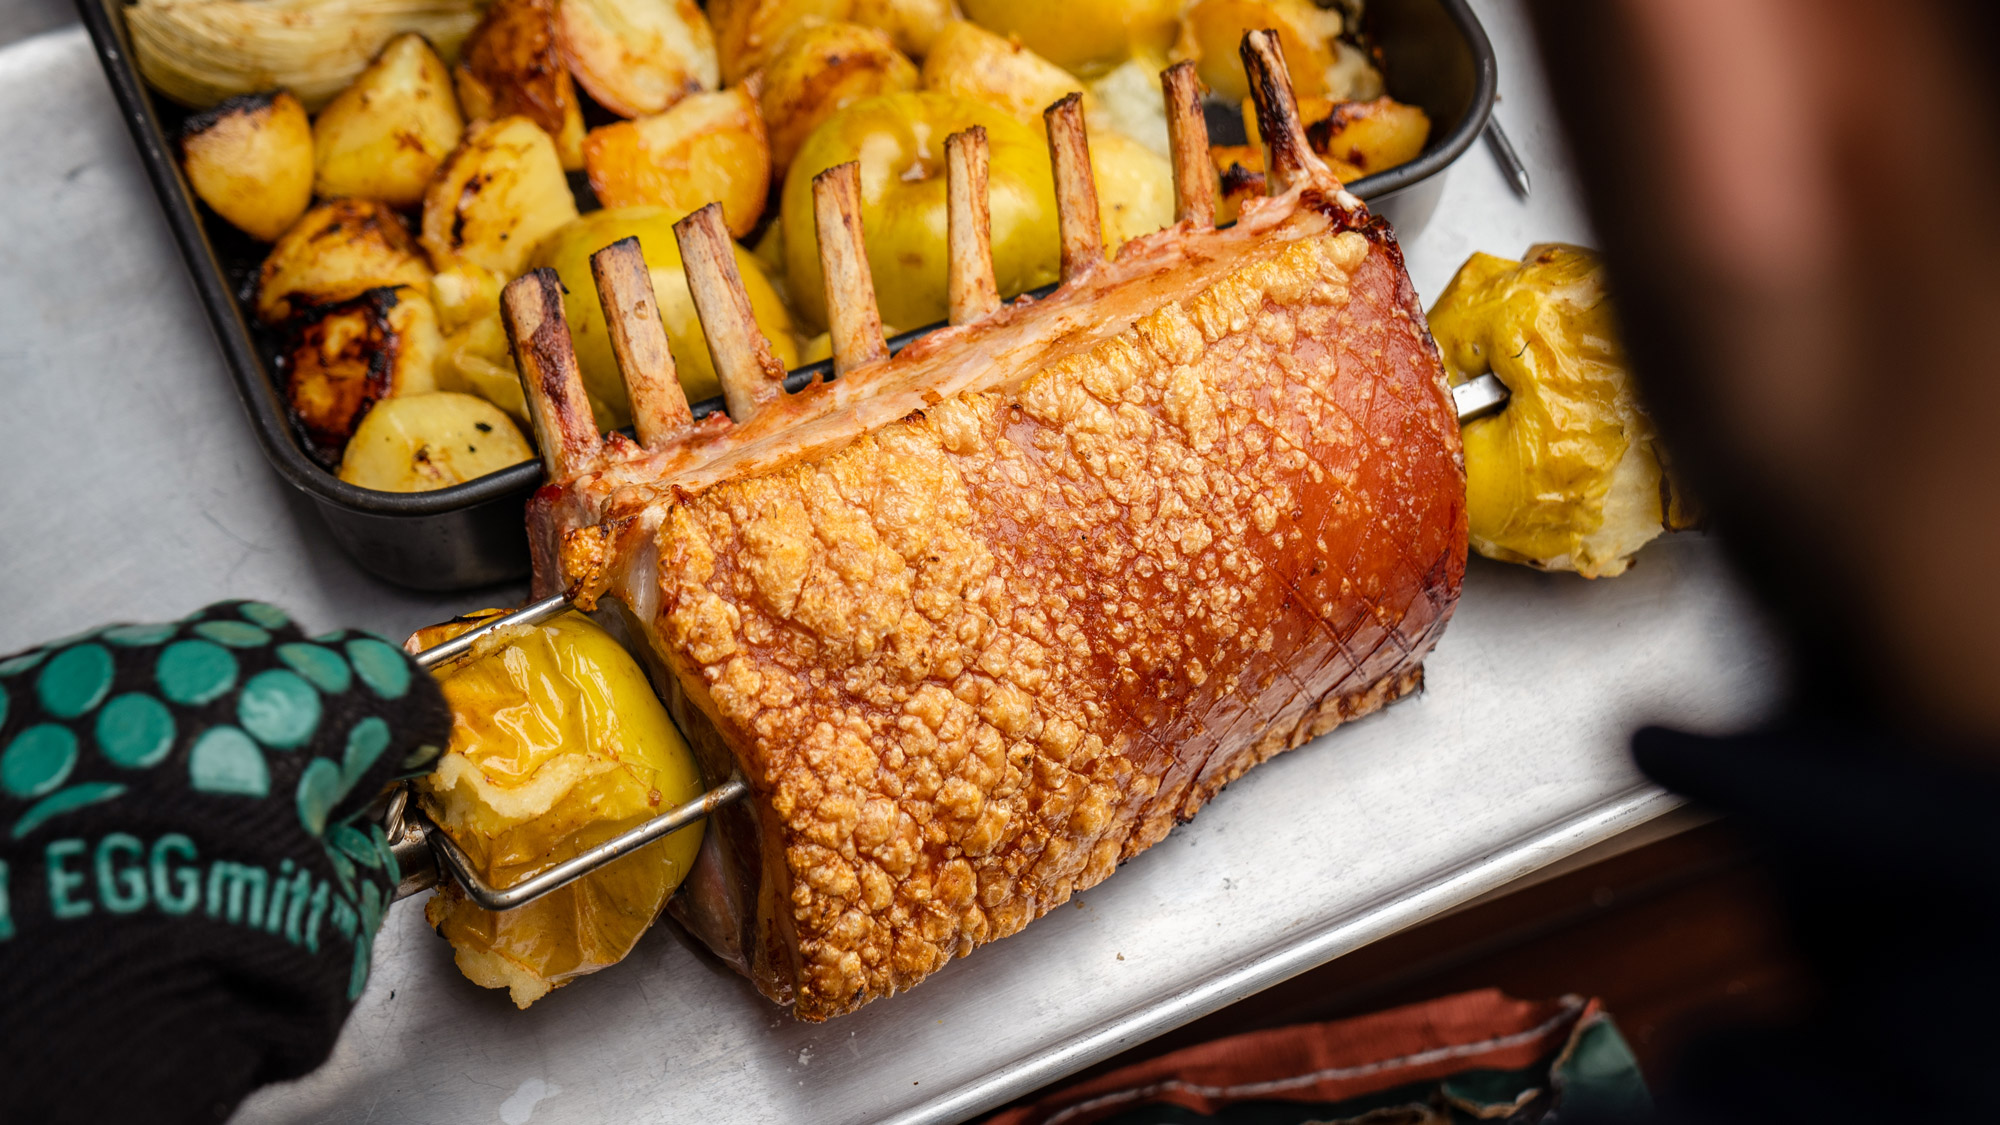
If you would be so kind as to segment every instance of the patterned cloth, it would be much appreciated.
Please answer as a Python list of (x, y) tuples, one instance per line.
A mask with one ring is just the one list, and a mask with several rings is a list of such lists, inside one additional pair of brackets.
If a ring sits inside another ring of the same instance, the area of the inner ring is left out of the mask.
[(175, 623), (103, 627), (0, 660), (0, 1115), (0, 1121), (218, 1121), (258, 1084), (304, 1074), (324, 1060), (369, 973), (369, 947), (400, 874), (380, 828), (360, 816), (390, 781), (430, 769), (449, 737), (450, 717), (435, 683), (393, 643), (350, 630), (308, 638), (281, 610), (257, 602), (224, 602)]

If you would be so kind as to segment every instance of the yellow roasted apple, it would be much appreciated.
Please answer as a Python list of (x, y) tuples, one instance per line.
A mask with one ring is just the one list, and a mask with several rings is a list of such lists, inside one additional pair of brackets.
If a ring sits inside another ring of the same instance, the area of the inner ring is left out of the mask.
[[(424, 810), (468, 855), (486, 882), (507, 887), (699, 796), (704, 788), (693, 755), (633, 657), (591, 620), (573, 611), (541, 625), (504, 630), (482, 639), (467, 656), (443, 669), (438, 681), (454, 718), (449, 749), (418, 787)], [(427, 905), (426, 918), (454, 948), (460, 971), (480, 986), (508, 989), (515, 1004), (524, 1008), (557, 986), (614, 964), (629, 953), (693, 865), (704, 830), (698, 822), (642, 848), (534, 902), (503, 913), (486, 912), (465, 898), (456, 883), (447, 879)], [(501, 611), (492, 610), (417, 633), (412, 648), (432, 646)]]
[[(639, 238), (682, 385), (690, 402), (698, 402), (721, 393), (713, 364), (688, 288), (672, 226), (680, 216), (659, 207), (606, 209), (585, 215), (553, 234), (535, 253), (533, 265), (554, 267), (566, 289), (565, 312), (588, 396), (601, 429), (617, 428), (630, 422), (629, 398), (617, 367), (589, 264), (590, 254), (629, 235)], [(737, 245), (736, 260), (757, 321), (770, 340), (773, 353), (788, 369), (797, 365), (797, 347), (790, 314), (751, 252)]]
[(816, 243), (810, 180), (820, 171), (850, 161), (860, 161), (866, 247), (883, 320), (909, 329), (945, 319), (947, 218), (944, 152), (947, 136), (978, 124), (987, 130), (990, 156), (989, 182), (992, 250), (996, 280), (1002, 295), (1011, 296), (1056, 280), (1059, 262), (1054, 199), (1045, 135), (990, 104), (925, 91), (871, 97), (842, 110), (813, 133), (788, 170), (782, 200), (789, 293), (800, 315), (816, 327), (825, 325), (824, 294)]

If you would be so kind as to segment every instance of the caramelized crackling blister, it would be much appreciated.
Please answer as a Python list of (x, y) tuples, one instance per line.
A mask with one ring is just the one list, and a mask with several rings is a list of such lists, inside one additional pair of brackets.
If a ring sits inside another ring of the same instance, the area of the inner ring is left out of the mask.
[[(1410, 691), (1459, 591), (1467, 539), (1459, 437), (1441, 369), (1394, 240), (1305, 147), (1274, 48), (1246, 46), (1282, 196), (1248, 202), (1235, 229), (1210, 228), (1205, 184), (1177, 184), (1178, 226), (1131, 242), (1110, 262), (1081, 238), (1095, 205), (1072, 190), (1065, 286), (1047, 300), (973, 312), (886, 362), (864, 361), (835, 382), (785, 397), (764, 386), (754, 333), (734, 315), (726, 270), (717, 272), (704, 318), (745, 329), (714, 358), (741, 373), (729, 424), (570, 474), (530, 506), (540, 588), (622, 601), (648, 638), (664, 688), (708, 745), (753, 788), (711, 850), (734, 871), (692, 881), (683, 916), (742, 962), (761, 991), (815, 1021), (906, 988), (978, 944), (1015, 931), (1158, 839), (1250, 766)], [(1203, 145), (1184, 73), (1168, 103), (1189, 154)], [(1089, 166), (1060, 106), (1050, 114), (1059, 165)], [(953, 252), (970, 296), (980, 255)], [(868, 340), (866, 309), (853, 308), (857, 354)], [(852, 279), (832, 295), (866, 300)], [(841, 218), (831, 194), (822, 226)]]

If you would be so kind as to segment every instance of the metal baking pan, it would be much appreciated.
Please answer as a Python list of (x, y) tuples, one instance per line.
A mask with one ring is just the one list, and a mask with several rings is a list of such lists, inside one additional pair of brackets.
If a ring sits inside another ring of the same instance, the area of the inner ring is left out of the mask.
[[(344, 483), (309, 456), (289, 421), (272, 365), (273, 350), (253, 324), (242, 297), (264, 250), (198, 205), (176, 161), (173, 139), (187, 111), (154, 95), (142, 83), (132, 56), (119, 0), (77, 0), (77, 5), (263, 450), (281, 476), (312, 498), (340, 545), (365, 569), (394, 583), (426, 590), (457, 590), (517, 579), (530, 569), (521, 508), (543, 479), (540, 464), (530, 461), (452, 488), (420, 493), (384, 493)], [(1441, 171), (1467, 149), (1485, 126), (1495, 96), (1495, 58), (1485, 33), (1464, 0), (1369, 0), (1363, 28), (1380, 50), (1391, 96), (1421, 106), (1434, 122), (1432, 140), (1419, 159), (1348, 185), (1407, 233), (1420, 226), (1437, 200)], [(829, 365), (802, 366), (787, 382), (795, 389)], [(720, 398), (696, 405), (697, 416), (721, 408)]]

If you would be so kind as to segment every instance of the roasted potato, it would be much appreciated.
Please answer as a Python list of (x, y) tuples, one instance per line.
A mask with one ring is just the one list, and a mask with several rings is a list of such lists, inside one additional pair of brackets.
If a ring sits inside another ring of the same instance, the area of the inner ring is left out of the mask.
[(927, 55), (937, 37), (955, 17), (953, 0), (855, 0), (848, 18), (854, 22), (884, 31), (904, 54), (918, 59)]
[(302, 104), (287, 91), (231, 98), (211, 110), (188, 118), (182, 131), (181, 148), (187, 177), (196, 194), (228, 222), (261, 241), (274, 241), (302, 216), (312, 197), (313, 134)]
[(816, 241), (810, 180), (821, 170), (852, 160), (859, 160), (866, 248), (883, 321), (908, 329), (946, 318), (947, 203), (943, 155), (947, 136), (977, 124), (988, 134), (990, 231), (995, 280), (1002, 295), (1010, 297), (1056, 279), (1059, 263), (1055, 201), (1045, 132), (990, 104), (927, 91), (871, 97), (842, 110), (813, 133), (787, 173), (782, 198), (789, 295), (803, 319), (818, 327), (824, 324), (824, 289)]
[(277, 359), (291, 412), (317, 451), (330, 462), (337, 458), (364, 414), (378, 399), (435, 391), (435, 369), (443, 349), (435, 314), (424, 289), (405, 286), (372, 288), (348, 300), (302, 308), (287, 326), (286, 342)]
[(659, 206), (679, 218), (711, 202), (720, 202), (731, 235), (742, 238), (754, 228), (764, 208), (772, 175), (772, 154), (756, 99), (745, 85), (686, 97), (664, 113), (593, 129), (585, 142), (585, 165), (594, 194), (604, 207)]
[(1247, 30), (1272, 29), (1278, 34), (1296, 94), (1301, 98), (1323, 97), (1327, 91), (1327, 73), (1338, 58), (1333, 42), (1343, 29), (1339, 13), (1320, 9), (1308, 0), (1198, 0), (1186, 12), (1174, 50), (1175, 58), (1195, 60), (1200, 78), (1214, 95), (1235, 102), (1251, 95), (1238, 50), (1243, 36)]
[(710, 0), (707, 10), (716, 40), (721, 83), (736, 85), (769, 62), (792, 34), (811, 26), (850, 19), (855, 0)]
[(1428, 315), (1451, 384), (1492, 371), (1513, 393), (1503, 411), (1463, 426), (1470, 543), (1487, 557), (1594, 577), (1618, 575), (1628, 568), (1633, 554), (1668, 527), (1681, 526), (1688, 509), (1667, 467), (1655, 428), (1642, 406), (1615, 330), (1601, 262), (1593, 252), (1566, 245), (1531, 246), (1524, 262), (1475, 253), (1462, 267)]
[(528, 118), (516, 116), (474, 125), (429, 186), (424, 203), (420, 240), (438, 269), (463, 264), (482, 266), (509, 278), (519, 274), (541, 239), (578, 216), (575, 200), (549, 135)]
[(437, 167), (458, 143), (463, 129), (450, 72), (422, 36), (408, 34), (391, 41), (373, 63), (323, 110), (313, 126), (316, 171), (314, 191), (324, 198), (348, 196), (376, 199), (400, 208), (417, 205)]
[(1174, 195), (1171, 166), (1166, 159), (1129, 137), (1111, 131), (1091, 131), (1089, 138), (1091, 159), (1106, 253), (1115, 253), (1126, 240), (1162, 229), (1174, 221)]
[(255, 307), (259, 319), (272, 325), (291, 318), (298, 307), (346, 301), (372, 288), (406, 286), (423, 289), (432, 275), (421, 250), (395, 211), (375, 200), (337, 199), (312, 208), (279, 239), (261, 265)]
[(468, 119), (489, 121), (511, 116), (523, 116), (544, 130), (553, 139), (563, 171), (582, 170), (583, 120), (573, 81), (558, 43), (554, 21), (557, 0), (496, 0), (466, 41), (455, 76), (461, 107)]
[(429, 491), (463, 483), (533, 458), (534, 452), (512, 419), (488, 402), (467, 394), (432, 392), (389, 398), (374, 404), (361, 421), (342, 457), (338, 474), (341, 480), (361, 487), (390, 492)]
[(1382, 97), (1367, 102), (1347, 101), (1334, 104), (1326, 117), (1311, 122), (1306, 129), (1310, 145), (1322, 155), (1352, 166), (1365, 175), (1386, 170), (1408, 162), (1421, 155), (1428, 137), (1431, 121), (1421, 108)]
[(119, 6), (141, 72), (149, 84), (181, 104), (204, 109), (229, 97), (281, 86), (291, 90), (309, 111), (319, 109), (366, 68), (382, 44), (404, 31), (422, 34), (449, 59), (479, 19), (481, 0), (138, 0)]
[(918, 83), (918, 69), (897, 50), (887, 33), (853, 23), (834, 22), (803, 29), (791, 36), (765, 69), (760, 105), (769, 135), (772, 161), (780, 176), (814, 129), (839, 109), (868, 96), (914, 90)]
[[(628, 235), (640, 240), (680, 381), (689, 400), (697, 402), (721, 393), (715, 370), (682, 269), (680, 250), (671, 226), (678, 216), (659, 208), (637, 207), (598, 211), (584, 216), (549, 238), (537, 252), (533, 265), (555, 268), (566, 290), (565, 311), (581, 372), (600, 429), (614, 429), (630, 422), (629, 398), (610, 346), (602, 307), (595, 290), (589, 264), (589, 255)], [(738, 246), (734, 255), (755, 316), (779, 361), (788, 369), (799, 363), (791, 315), (750, 251)]]
[(1174, 40), (1182, 0), (960, 0), (968, 19), (1004, 37), (1011, 37), (1062, 68), (1086, 77), (1104, 73), (1136, 54), (1162, 54)]
[(706, 18), (692, 0), (562, 0), (556, 10), (557, 35), (561, 53), (577, 83), (605, 108), (627, 118), (662, 112), (686, 96), (718, 86), (718, 64), (714, 39)]
[[(1026, 47), (963, 19), (949, 24), (938, 37), (921, 70), (924, 90), (984, 102), (1038, 129), (1044, 109), (1069, 93), (1086, 90), (1082, 80)], [(1096, 110), (1094, 97), (1086, 92), (1086, 114)]]

